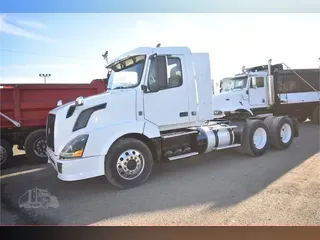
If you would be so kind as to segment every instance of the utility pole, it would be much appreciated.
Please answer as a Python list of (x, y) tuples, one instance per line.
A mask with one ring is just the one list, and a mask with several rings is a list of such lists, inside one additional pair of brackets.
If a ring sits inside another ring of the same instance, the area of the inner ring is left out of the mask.
[(40, 72), (39, 77), (43, 77), (44, 78), (44, 82), (46, 85), (46, 78), (51, 76), (51, 74), (44, 74), (41, 73)]

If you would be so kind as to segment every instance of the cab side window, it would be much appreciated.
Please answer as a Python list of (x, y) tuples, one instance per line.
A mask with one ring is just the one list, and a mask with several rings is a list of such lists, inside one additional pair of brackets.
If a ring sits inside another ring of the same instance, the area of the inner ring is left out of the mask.
[(157, 56), (151, 60), (148, 77), (148, 89), (152, 92), (159, 88), (159, 90), (164, 90), (166, 89), (178, 87), (182, 85), (182, 71), (181, 62), (180, 58), (175, 57), (163, 56)]
[[(256, 82), (257, 88), (265, 87), (264, 86), (264, 77), (256, 77)], [(250, 88), (253, 88), (252, 81), (252, 80), (251, 78), (250, 84)]]
[(179, 58), (175, 57), (168, 57), (167, 60), (167, 65), (168, 77), (167, 88), (171, 88), (178, 87), (182, 85), (182, 71), (181, 62)]

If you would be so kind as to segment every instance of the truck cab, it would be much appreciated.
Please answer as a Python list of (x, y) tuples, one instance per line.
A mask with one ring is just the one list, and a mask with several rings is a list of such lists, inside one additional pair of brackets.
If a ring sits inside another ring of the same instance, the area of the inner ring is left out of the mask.
[(251, 109), (256, 108), (263, 108), (268, 107), (268, 103), (267, 78), (267, 73), (263, 71), (260, 72), (246, 73), (238, 75), (232, 78), (228, 78), (222, 85), (221, 90), (219, 94), (213, 95), (213, 101), (214, 103), (213, 108), (216, 113), (220, 111), (220, 115), (223, 116), (222, 112), (241, 111), (246, 111), (248, 114), (253, 115)]
[[(274, 89), (273, 76), (271, 73), (271, 69), (257, 69), (249, 69), (247, 70), (243, 70), (243, 72), (234, 76), (234, 77), (222, 79), (221, 82), (221, 89), (219, 94), (213, 95), (213, 103), (214, 101), (213, 109), (215, 118), (220, 118), (230, 114), (237, 113), (241, 113), (245, 116), (253, 116), (255, 110), (268, 108), (273, 106), (274, 102)], [(268, 68), (271, 68), (271, 61), (270, 59)]]
[[(73, 102), (62, 105), (49, 112), (47, 123), (47, 147), (48, 161), (58, 173), (58, 178), (64, 181), (75, 181), (105, 175), (108, 181), (114, 186), (120, 188), (128, 188), (142, 184), (150, 175), (154, 162), (168, 162), (218, 150), (229, 148), (243, 147), (243, 152), (253, 156), (258, 156), (264, 153), (268, 146), (268, 129), (265, 123), (260, 120), (250, 121), (243, 130), (233, 131), (237, 126), (225, 122), (213, 121), (213, 95), (209, 55), (208, 53), (192, 53), (188, 47), (159, 47), (153, 48), (141, 47), (128, 52), (109, 62), (108, 67), (108, 86), (106, 92), (86, 98), (80, 97)], [(292, 136), (290, 135), (287, 142), (280, 147), (286, 148), (291, 144)], [(292, 125), (289, 119), (284, 119), (281, 123), (288, 122)]]

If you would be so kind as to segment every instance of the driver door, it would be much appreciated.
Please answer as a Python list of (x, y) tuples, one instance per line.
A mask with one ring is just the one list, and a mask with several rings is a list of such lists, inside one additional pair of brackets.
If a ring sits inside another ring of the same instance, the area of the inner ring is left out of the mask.
[(267, 103), (266, 88), (266, 78), (262, 76), (257, 76), (256, 79), (256, 83), (255, 87), (252, 83), (252, 78), (250, 78), (249, 95), (249, 102), (250, 106), (261, 107), (265, 107)]
[(147, 90), (144, 94), (144, 105), (145, 119), (155, 124), (163, 129), (170, 129), (171, 126), (178, 124), (182, 124), (189, 123), (190, 116), (189, 111), (187, 84), (187, 80), (184, 73), (184, 60), (183, 55), (173, 55), (167, 56), (163, 55), (159, 55), (151, 58), (149, 70), (147, 74)]

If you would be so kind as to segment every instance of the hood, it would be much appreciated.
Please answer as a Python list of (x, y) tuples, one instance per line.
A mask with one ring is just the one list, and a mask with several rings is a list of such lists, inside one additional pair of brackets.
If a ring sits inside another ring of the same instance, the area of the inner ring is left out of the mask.
[[(96, 129), (120, 120), (125, 121), (131, 121), (136, 118), (136, 111), (135, 107), (136, 97), (136, 89), (122, 89), (99, 94), (85, 98), (84, 97), (83, 105), (75, 107), (74, 101), (55, 108), (49, 113), (55, 115), (54, 134), (54, 149), (57, 156), (65, 145), (65, 144), (75, 137), (82, 134), (87, 134)], [(79, 118), (85, 115), (89, 115), (89, 118), (84, 128), (79, 129), (74, 129), (75, 125)], [(79, 115), (90, 108), (91, 110), (91, 115), (86, 114)]]
[(237, 92), (231, 91), (233, 92), (224, 92), (216, 94), (215, 93), (212, 97), (214, 117), (216, 118), (223, 117), (225, 112), (233, 111), (244, 108), (243, 103), (244, 105), (244, 102), (242, 98), (242, 93), (240, 92), (241, 91)]

